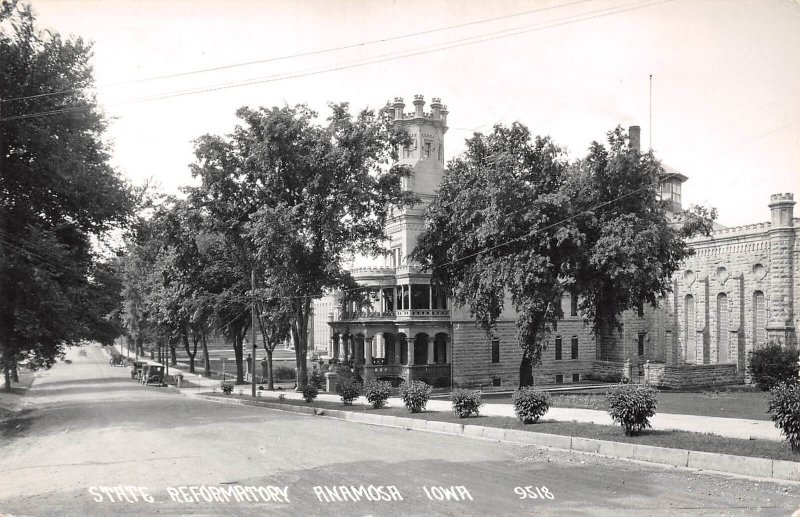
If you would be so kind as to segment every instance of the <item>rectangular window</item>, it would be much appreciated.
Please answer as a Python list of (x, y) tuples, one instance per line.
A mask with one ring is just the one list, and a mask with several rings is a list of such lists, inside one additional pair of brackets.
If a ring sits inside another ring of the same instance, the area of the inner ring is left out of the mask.
[(576, 294), (572, 294), (571, 297), (570, 315), (574, 317), (578, 315), (578, 298)]
[(425, 155), (426, 158), (430, 158), (432, 143), (428, 141), (426, 141), (424, 145), (425, 145), (424, 149)]
[(564, 383), (563, 382), (563, 375), (561, 374), (557, 374), (555, 379), (555, 383), (558, 384)]
[(580, 382), (580, 374), (576, 373), (572, 374), (572, 382)]
[(571, 359), (578, 359), (578, 338), (577, 336), (573, 336), (571, 340)]
[(500, 363), (500, 348), (498, 339), (493, 339), (491, 342), (491, 363)]
[(638, 317), (644, 317), (644, 307), (643, 303), (639, 303), (637, 307), (637, 313)]
[(492, 385), (493, 387), (497, 387), (501, 386), (501, 379), (497, 378), (493, 378), (492, 381)]
[(561, 336), (557, 336), (555, 339), (555, 360), (561, 360), (562, 358), (562, 340)]
[(638, 337), (638, 355), (640, 356), (644, 356), (645, 354), (645, 334), (639, 334)]

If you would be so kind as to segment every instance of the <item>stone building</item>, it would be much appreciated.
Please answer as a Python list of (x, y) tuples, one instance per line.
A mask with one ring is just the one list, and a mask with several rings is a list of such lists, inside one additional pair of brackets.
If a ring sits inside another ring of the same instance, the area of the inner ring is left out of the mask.
[[(648, 307), (623, 315), (623, 330), (612, 342), (601, 345), (577, 310), (577, 301), (566, 296), (562, 301), (563, 317), (550, 337), (541, 365), (534, 370), (535, 382), (544, 384), (577, 382), (591, 379), (612, 380), (625, 376), (671, 387), (743, 382), (747, 352), (771, 340), (795, 347), (798, 316), (793, 307), (800, 280), (800, 261), (794, 259), (800, 243), (795, 237), (792, 194), (776, 194), (770, 199), (771, 222), (732, 228), (717, 227), (711, 235), (690, 241), (696, 252), (674, 277), (672, 294), (655, 309)], [(429, 205), (444, 173), (444, 143), (448, 111), (435, 97), (427, 113), (422, 95), (414, 96), (413, 111), (407, 114), (402, 97), (394, 99), (394, 121), (412, 137), (412, 144), (399, 150), (400, 163), (409, 165), (413, 172), (403, 186), (419, 195), (421, 203), (412, 208), (396, 211), (387, 224), (388, 254), (381, 264), (352, 268), (353, 277), (371, 294), (366, 308), (342, 303), (339, 293), (315, 301), (314, 324), (314, 349), (326, 349), (331, 358), (354, 361), (365, 379), (384, 378), (398, 382), (420, 379), (437, 386), (517, 386), (521, 353), (516, 337), (515, 315), (509, 308), (502, 314), (495, 331), (490, 335), (475, 325), (466, 308), (453, 307), (430, 277), (407, 259), (423, 229), (425, 208)], [(667, 176), (660, 189), (669, 212), (682, 211), (681, 190), (686, 177), (666, 167)], [(630, 129), (631, 143), (638, 145), (639, 127)]]

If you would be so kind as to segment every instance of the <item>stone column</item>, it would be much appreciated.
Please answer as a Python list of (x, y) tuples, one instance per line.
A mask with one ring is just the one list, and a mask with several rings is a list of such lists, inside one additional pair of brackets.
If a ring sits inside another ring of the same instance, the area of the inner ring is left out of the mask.
[(435, 340), (435, 336), (429, 336), (427, 346), (427, 364), (434, 364), (434, 352)]
[(394, 351), (395, 357), (394, 364), (401, 365), (401, 344), (400, 335), (396, 334), (394, 337)]
[(771, 210), (771, 226), (768, 232), (770, 248), (769, 287), (769, 313), (766, 328), (768, 341), (775, 341), (784, 346), (796, 346), (793, 309), (794, 286), (793, 281), (793, 273), (794, 261), (793, 253), (795, 234), (793, 219), (793, 208), (795, 202), (791, 193), (772, 195), (769, 206)]
[(415, 340), (409, 340), (407, 336), (406, 340), (407, 348), (407, 366), (414, 366), (414, 356)]
[(371, 366), (373, 363), (373, 338), (364, 336), (363, 345), (365, 365)]
[(336, 335), (331, 335), (330, 340), (330, 349), (329, 353), (334, 360), (338, 360), (339, 356), (339, 350), (338, 339)]

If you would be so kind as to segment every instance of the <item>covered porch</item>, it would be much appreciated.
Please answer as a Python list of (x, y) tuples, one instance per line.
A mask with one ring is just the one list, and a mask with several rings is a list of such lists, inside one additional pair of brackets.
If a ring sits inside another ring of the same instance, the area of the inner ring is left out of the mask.
[(450, 362), (451, 348), (450, 335), (446, 332), (416, 332), (410, 341), (406, 332), (375, 332), (370, 335), (369, 331), (353, 333), (346, 332), (335, 332), (331, 338), (331, 349), (333, 358), (336, 362), (352, 364), (355, 370), (362, 375), (364, 382), (375, 379), (386, 380), (398, 385), (414, 380), (420, 380), (436, 387), (447, 387), (451, 385), (451, 369)]

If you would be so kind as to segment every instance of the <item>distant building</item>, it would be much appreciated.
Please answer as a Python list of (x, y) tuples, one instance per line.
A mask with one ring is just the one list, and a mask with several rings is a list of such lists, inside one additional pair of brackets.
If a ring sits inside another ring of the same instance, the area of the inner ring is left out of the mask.
[[(794, 258), (800, 242), (796, 241), (792, 194), (776, 194), (771, 199), (772, 222), (733, 228), (716, 227), (712, 235), (690, 241), (697, 253), (686, 262), (673, 281), (673, 292), (656, 310), (648, 307), (623, 315), (623, 331), (605, 343), (600, 344), (577, 310), (577, 300), (566, 297), (562, 300), (563, 318), (549, 338), (541, 365), (534, 370), (535, 382), (544, 384), (577, 382), (590, 379), (611, 380), (626, 376), (672, 387), (743, 382), (746, 353), (772, 339), (790, 347), (796, 345), (797, 314), (794, 310), (794, 297), (800, 281), (800, 262)], [(414, 96), (414, 112), (406, 113), (402, 98), (394, 99), (394, 121), (412, 137), (412, 144), (400, 150), (400, 163), (411, 166), (413, 172), (403, 185), (421, 198), (420, 205), (394, 212), (388, 223), (389, 253), (383, 263), (369, 267), (354, 267), (351, 272), (359, 284), (369, 290), (371, 303), (361, 308), (342, 303), (339, 293), (314, 301), (314, 349), (324, 348), (332, 359), (352, 360), (366, 379), (385, 378), (399, 383), (419, 379), (436, 386), (517, 386), (522, 353), (516, 339), (515, 313), (507, 307), (491, 335), (476, 326), (467, 309), (453, 308), (441, 289), (408, 258), (424, 228), (424, 210), (431, 202), (444, 173), (444, 143), (448, 111), (436, 97), (425, 113), (423, 96)], [(668, 168), (660, 193), (670, 212), (677, 214), (682, 210), (682, 185), (688, 178)], [(631, 144), (638, 145), (639, 127), (630, 129)]]

